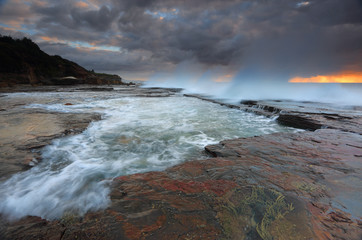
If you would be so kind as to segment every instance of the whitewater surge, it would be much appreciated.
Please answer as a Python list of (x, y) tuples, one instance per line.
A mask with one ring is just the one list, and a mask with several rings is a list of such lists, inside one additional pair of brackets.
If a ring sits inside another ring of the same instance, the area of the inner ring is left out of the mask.
[(240, 137), (246, 137), (277, 132), (295, 131), (297, 130), (281, 126), (270, 119), (263, 117), (192, 98), (176, 96), (167, 98), (119, 98), (99, 100), (88, 99), (78, 104), (67, 106), (63, 104), (34, 104), (26, 107), (31, 108), (44, 108), (52, 111), (67, 112), (100, 112), (103, 116), (102, 120), (91, 124), (83, 133), (58, 139), (53, 142), (42, 150), (42, 162), (28, 171), (16, 174), (6, 181), (0, 184), (0, 213), (13, 220), (29, 215), (39, 216), (48, 219), (60, 218), (63, 214), (68, 212), (78, 215), (82, 215), (89, 211), (93, 211), (106, 208), (110, 202), (109, 195), (112, 178), (123, 175), (151, 171), (158, 171), (190, 159), (199, 159), (207, 157), (202, 153), (205, 145), (217, 143), (221, 140)]

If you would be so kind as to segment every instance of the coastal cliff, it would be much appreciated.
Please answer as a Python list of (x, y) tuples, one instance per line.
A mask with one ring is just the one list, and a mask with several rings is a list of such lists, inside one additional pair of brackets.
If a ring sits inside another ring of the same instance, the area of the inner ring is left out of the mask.
[(14, 39), (8, 36), (0, 36), (0, 87), (9, 87), (20, 84), (43, 85), (64, 85), (87, 84), (95, 84), (99, 85), (104, 84), (125, 84), (120, 76), (101, 73), (95, 73), (93, 70), (89, 71), (75, 63), (59, 56), (51, 56), (41, 50), (38, 45), (28, 38), (18, 39)]

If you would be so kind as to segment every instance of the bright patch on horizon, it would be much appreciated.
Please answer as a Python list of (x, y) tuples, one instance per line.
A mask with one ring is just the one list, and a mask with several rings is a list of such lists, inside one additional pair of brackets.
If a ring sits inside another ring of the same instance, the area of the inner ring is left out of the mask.
[(176, 18), (176, 17), (179, 12), (179, 10), (174, 8), (172, 9), (161, 9), (158, 11), (152, 12), (148, 10), (147, 10), (143, 13), (150, 15), (155, 18), (159, 19), (160, 20), (171, 19)]
[(97, 46), (95, 44), (91, 44), (86, 42), (77, 41), (75, 42), (68, 42), (69, 45), (76, 48), (81, 48), (91, 50), (99, 50), (104, 51), (119, 52), (120, 50), (120, 48), (119, 47), (103, 45)]
[(1, 29), (12, 32), (19, 32), (27, 34), (32, 35), (36, 34), (36, 30), (27, 28), (27, 26), (16, 21), (9, 21), (8, 24), (6, 24), (0, 23), (0, 29)]
[(6, 30), (19, 31), (21, 32), (25, 29), (22, 29), (22, 26), (21, 21), (17, 21), (11, 20), (13, 21), (8, 21), (5, 25), (4, 23), (0, 23), (0, 26), (6, 28), (8, 29)]
[(323, 76), (322, 75), (314, 76), (306, 78), (300, 77), (295, 77), (289, 80), (289, 82), (294, 83), (362, 83), (362, 72), (343, 72), (335, 75)]
[(0, 23), (0, 27), (4, 29), (5, 30), (11, 31), (16, 30), (14, 28), (6, 24)]
[(40, 38), (45, 41), (50, 42), (57, 43), (61, 43), (66, 44), (72, 47), (80, 49), (91, 50), (110, 51), (115, 52), (119, 52), (120, 50), (120, 48), (119, 47), (104, 45), (97, 46), (95, 43), (90, 43), (79, 41), (69, 41), (61, 40), (55, 37), (41, 36)]
[(81, 8), (85, 9), (83, 8), (89, 8), (89, 4), (85, 2), (81, 1), (77, 2), (76, 2), (75, 6), (76, 4), (76, 7)]
[(231, 82), (233, 77), (233, 76), (232, 74), (229, 74), (221, 76), (214, 80), (214, 82), (222, 83)]

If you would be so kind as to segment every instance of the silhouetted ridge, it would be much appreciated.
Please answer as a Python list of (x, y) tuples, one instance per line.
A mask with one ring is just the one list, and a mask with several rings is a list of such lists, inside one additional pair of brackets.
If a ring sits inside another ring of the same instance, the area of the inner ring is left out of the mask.
[(8, 36), (0, 36), (0, 87), (5, 87), (17, 84), (26, 84), (39, 85), (43, 84), (50, 85), (65, 85), (80, 84), (84, 83), (89, 84), (124, 84), (118, 75), (100, 74), (87, 70), (75, 63), (59, 56), (51, 56), (41, 50), (38, 45), (28, 38), (18, 39), (14, 39)]

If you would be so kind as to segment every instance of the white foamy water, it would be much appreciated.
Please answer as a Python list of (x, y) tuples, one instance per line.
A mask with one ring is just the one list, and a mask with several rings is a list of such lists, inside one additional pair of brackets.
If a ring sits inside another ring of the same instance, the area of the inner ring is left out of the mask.
[(286, 131), (296, 131), (293, 129), (280, 126), (270, 119), (196, 99), (177, 96), (166, 98), (125, 98), (98, 100), (67, 106), (63, 104), (35, 104), (27, 107), (45, 108), (53, 111), (70, 112), (101, 112), (104, 116), (102, 120), (93, 123), (81, 134), (58, 139), (42, 150), (42, 162), (28, 171), (16, 174), (6, 181), (0, 184), (0, 212), (12, 219), (16, 219), (29, 215), (34, 215), (49, 219), (60, 218), (66, 211), (81, 215), (87, 212), (104, 208), (109, 204), (109, 184), (114, 177), (123, 175), (164, 169), (187, 160), (204, 158), (203, 151), (204, 146), (226, 139), (251, 136)]

